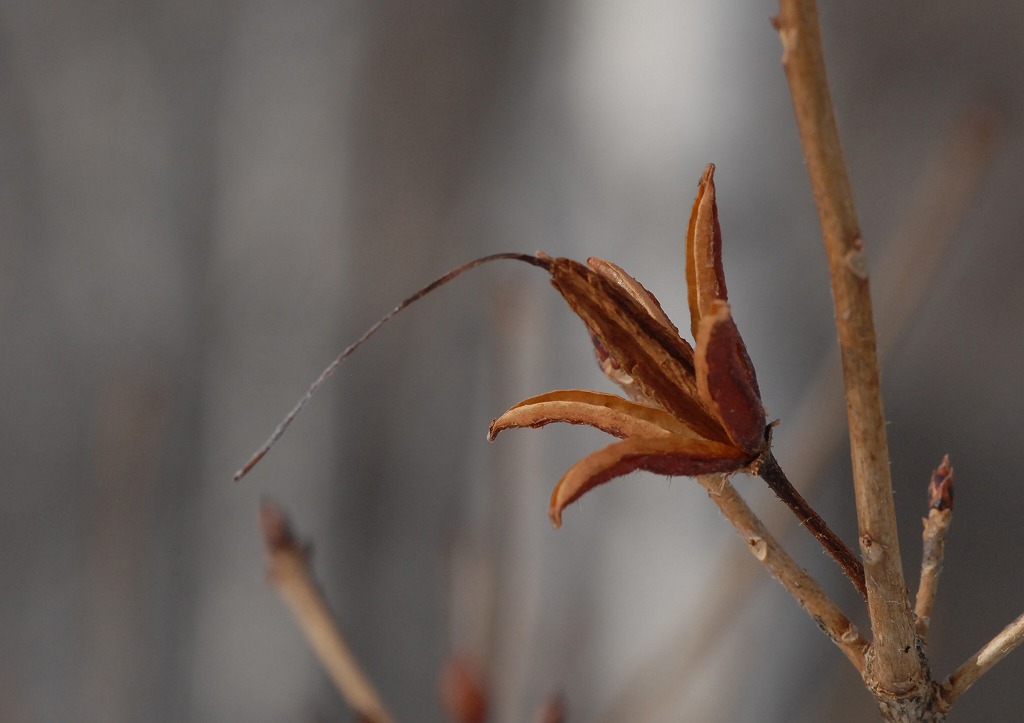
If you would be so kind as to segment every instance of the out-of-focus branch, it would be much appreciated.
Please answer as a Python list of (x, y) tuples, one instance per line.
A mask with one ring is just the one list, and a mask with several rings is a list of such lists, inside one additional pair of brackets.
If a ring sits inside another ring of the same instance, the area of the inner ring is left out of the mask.
[(800, 567), (778, 543), (724, 475), (702, 475), (696, 479), (720, 510), (746, 542), (751, 553), (786, 589), (798, 603), (839, 647), (858, 671), (863, 671), (868, 644), (848, 618), (828, 596), (813, 577)]
[(541, 707), (534, 716), (537, 723), (565, 723), (567, 719), (566, 716), (566, 708), (563, 696), (559, 693), (550, 697)]
[(921, 573), (915, 608), (917, 634), (922, 640), (926, 639), (943, 564), (944, 554), (944, 539), (952, 520), (953, 492), (953, 471), (947, 454), (933, 474), (929, 486), (929, 515), (923, 521), (923, 547)]
[(466, 656), (457, 655), (451, 657), (446, 663), (440, 676), (440, 697), (450, 723), (483, 723), (487, 720), (489, 704), (487, 691), (479, 670)]
[(804, 155), (818, 212), (828, 259), (844, 377), (856, 503), (874, 645), (864, 677), (879, 700), (900, 703), (914, 697), (928, 685), (927, 667), (917, 648), (913, 617), (903, 576), (893, 496), (865, 250), (855, 212), (852, 193), (838, 135), (827, 83), (816, 6), (813, 0), (782, 0), (776, 24), (783, 47), (783, 64), (791, 92)]
[(363, 720), (373, 723), (391, 723), (392, 719), (374, 688), (351, 652), (309, 568), (309, 550), (298, 543), (283, 513), (272, 504), (264, 503), (261, 507), (261, 523), (269, 557), (268, 575), (271, 582), (288, 605), (321, 663), (342, 696)]

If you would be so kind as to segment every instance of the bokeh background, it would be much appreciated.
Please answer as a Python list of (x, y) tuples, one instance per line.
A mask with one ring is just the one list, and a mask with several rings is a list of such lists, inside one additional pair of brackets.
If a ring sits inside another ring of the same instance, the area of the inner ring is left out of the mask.
[[(874, 706), (849, 665), (777, 585), (766, 578), (702, 492), (687, 480), (633, 474), (590, 495), (553, 531), (544, 515), (550, 487), (570, 463), (607, 440), (579, 427), (508, 433), (488, 446), (487, 423), (520, 398), (558, 387), (609, 388), (593, 364), (586, 333), (535, 268), (505, 263), (474, 271), (408, 310), (346, 364), (262, 464), (239, 485), (230, 477), (328, 361), (396, 302), (455, 264), (504, 249), (612, 258), (646, 282), (676, 319), (686, 318), (682, 239), (703, 164), (715, 162), (731, 301), (758, 370), (783, 466), (848, 540), (856, 533), (837, 385), (816, 383), (836, 344), (823, 252), (767, 2), (470, 0), (33, 2), (0, 1), (0, 461), (0, 719), (7, 721), (326, 721), (350, 719), (266, 581), (257, 512), (261, 497), (276, 500), (315, 548), (314, 567), (360, 659), (401, 721), (442, 721), (437, 674), (455, 651), (472, 659), (490, 683), (493, 720), (528, 721), (550, 695), (562, 692), (572, 721), (871, 721)], [(884, 354), (884, 384), (907, 579), (915, 587), (929, 472), (948, 451), (956, 471), (958, 504), (929, 648), (936, 676), (944, 676), (1024, 609), (1021, 467), (1024, 408), (1024, 203), (1024, 5), (1004, 0), (918, 2), (823, 3), (822, 20), (834, 98), (873, 270), (877, 318), (897, 328)], [(759, 512), (862, 625), (866, 622), (854, 592), (755, 480), (737, 479)], [(1015, 653), (962, 698), (950, 720), (1017, 720), (1024, 653)]]

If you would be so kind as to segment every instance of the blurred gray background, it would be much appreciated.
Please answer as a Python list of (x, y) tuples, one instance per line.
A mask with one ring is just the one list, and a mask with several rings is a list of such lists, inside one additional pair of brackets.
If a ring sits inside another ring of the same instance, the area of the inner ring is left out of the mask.
[[(572, 721), (872, 721), (873, 704), (847, 662), (759, 566), (692, 482), (637, 474), (593, 492), (553, 531), (544, 515), (551, 486), (570, 463), (608, 440), (581, 427), (511, 432), (488, 446), (486, 424), (520, 398), (559, 387), (610, 389), (594, 366), (585, 332), (536, 269), (505, 263), (475, 271), (407, 311), (345, 365), (250, 478), (233, 485), (230, 477), (330, 359), (401, 298), (461, 261), (505, 249), (612, 258), (645, 282), (675, 319), (686, 319), (682, 242), (696, 183), (705, 163), (715, 162), (731, 301), (758, 370), (783, 466), (848, 540), (856, 537), (849, 472), (836, 388), (810, 385), (836, 343), (823, 252), (767, 2), (468, 0), (361, 2), (0, 2), (0, 326), (1, 330), (0, 719), (7, 721), (329, 721), (350, 719), (266, 581), (256, 512), (262, 496), (278, 501), (316, 551), (313, 564), (358, 656), (401, 721), (442, 721), (437, 675), (453, 651), (472, 657), (490, 682), (494, 720), (527, 721), (550, 694), (562, 692)], [(915, 589), (927, 478), (947, 451), (957, 472), (957, 509), (929, 647), (935, 676), (943, 677), (1024, 608), (1021, 470), (1024, 408), (1024, 203), (1024, 4), (1003, 0), (933, 3), (824, 3), (822, 19), (835, 105), (872, 262), (879, 320), (906, 316), (883, 358), (886, 402), (908, 584)], [(839, 574), (754, 480), (736, 479), (740, 489), (863, 627), (862, 606)], [(1017, 652), (963, 697), (950, 720), (1018, 720), (1024, 653)], [(914, 234), (926, 242), (902, 267), (887, 254)], [(895, 311), (916, 284), (925, 288), (911, 313)]]

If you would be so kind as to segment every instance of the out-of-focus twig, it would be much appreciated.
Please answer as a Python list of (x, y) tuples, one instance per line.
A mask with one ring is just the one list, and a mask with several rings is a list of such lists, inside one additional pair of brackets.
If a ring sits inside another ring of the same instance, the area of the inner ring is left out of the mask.
[(917, 634), (922, 640), (926, 639), (943, 564), (944, 554), (944, 539), (952, 520), (953, 494), (953, 471), (947, 454), (938, 468), (934, 471), (929, 486), (929, 515), (923, 521), (923, 548), (920, 580), (916, 600), (915, 609)]
[(539, 723), (566, 723), (567, 719), (566, 714), (566, 709), (563, 696), (559, 693), (550, 697), (542, 706), (538, 711), (535, 720)]
[(440, 682), (441, 700), (451, 723), (483, 723), (487, 720), (488, 708), (488, 697), (484, 682), (477, 667), (466, 656), (456, 655), (447, 661), (441, 673)]
[[(171, 410), (168, 400), (168, 379), (162, 370), (132, 366), (113, 370), (98, 399), (98, 408), (94, 421), (93, 466), (86, 478), (90, 486), (85, 497), (86, 521), (83, 540), (82, 574), (89, 582), (77, 607), (84, 627), (79, 642), (91, 665), (78, 666), (79, 686), (75, 714), (82, 720), (131, 720), (139, 717), (143, 705), (140, 662), (144, 659), (144, 607), (139, 606), (146, 587), (147, 554), (142, 541), (149, 539), (156, 519), (161, 460), (166, 451)], [(0, 721), (10, 719), (0, 711)]]
[(755, 600), (757, 584), (768, 580), (758, 566), (742, 564), (748, 552), (740, 546), (730, 546), (719, 566), (720, 572), (707, 586), (698, 613), (684, 616), (670, 635), (634, 669), (599, 718), (600, 723), (644, 722), (668, 719), (677, 701), (686, 699), (686, 688), (700, 678), (695, 673), (707, 667), (709, 659), (728, 637), (726, 629), (737, 624), (740, 614)]
[(298, 543), (283, 513), (272, 504), (266, 502), (261, 505), (261, 524), (269, 556), (268, 578), (288, 605), (325, 670), (342, 696), (363, 720), (373, 723), (390, 723), (392, 719), (374, 688), (356, 660), (331, 613), (309, 567), (309, 549)]

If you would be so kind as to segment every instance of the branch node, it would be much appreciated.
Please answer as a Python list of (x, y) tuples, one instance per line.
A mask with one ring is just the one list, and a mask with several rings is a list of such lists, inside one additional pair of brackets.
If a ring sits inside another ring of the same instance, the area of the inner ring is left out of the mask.
[(859, 539), (863, 560), (866, 565), (876, 565), (884, 558), (884, 551), (881, 545), (875, 544), (874, 540), (870, 534), (864, 533)]
[(868, 280), (868, 262), (866, 253), (863, 247), (864, 245), (863, 240), (859, 237), (854, 241), (853, 246), (845, 255), (844, 260), (847, 267), (859, 280)]
[(752, 553), (759, 561), (763, 562), (766, 560), (768, 553), (768, 545), (762, 537), (753, 536), (748, 539), (748, 544)]

